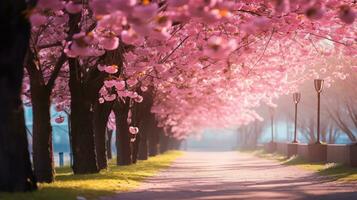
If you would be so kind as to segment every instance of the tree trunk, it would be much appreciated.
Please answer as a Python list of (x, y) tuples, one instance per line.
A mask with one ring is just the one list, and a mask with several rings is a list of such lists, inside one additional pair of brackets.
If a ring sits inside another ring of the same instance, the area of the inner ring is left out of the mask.
[(140, 113), (137, 113), (139, 120), (139, 136), (140, 138), (138, 142), (139, 142), (138, 157), (139, 160), (147, 160), (148, 158), (148, 132), (150, 132), (151, 127), (152, 123), (155, 123), (151, 120), (153, 120), (151, 112), (151, 108), (153, 103), (152, 91), (151, 87), (147, 92), (139, 93), (144, 97), (143, 102), (142, 102), (136, 105), (137, 107), (138, 105)]
[(151, 125), (151, 127), (148, 133), (149, 151), (149, 156), (155, 156), (159, 154), (159, 139), (158, 128), (156, 126), (155, 120)]
[(163, 131), (162, 130), (161, 128), (160, 135), (160, 142), (159, 146), (160, 148), (160, 152), (161, 154), (167, 152), (169, 149), (169, 144), (170, 140), (169, 136), (165, 135)]
[(39, 87), (34, 84), (31, 84), (31, 94), (33, 110), (33, 162), (35, 175), (38, 182), (45, 182), (49, 183), (54, 181), (54, 168), (53, 153), (52, 136), (52, 132), (50, 112), (50, 94), (44, 89)]
[(107, 157), (106, 152), (107, 154), (106, 145), (106, 130), (109, 114), (110, 116), (111, 108), (111, 103), (107, 103), (99, 104), (101, 103), (96, 103), (94, 107), (94, 125), (95, 145), (96, 153), (98, 165), (99, 170), (107, 168)]
[(113, 130), (111, 130), (107, 129), (106, 147), (107, 154), (107, 158), (108, 160), (112, 159), (112, 140)]
[(146, 130), (143, 125), (143, 127), (142, 129), (139, 133), (140, 140), (139, 141), (139, 145), (140, 147), (139, 146), (138, 156), (138, 160), (147, 160), (148, 158), (148, 143)]
[(30, 25), (25, 17), (23, 13), (26, 8), (26, 4), (24, 0), (5, 0), (0, 2), (0, 20), (3, 30), (6, 30), (0, 40), (0, 67), (1, 71), (0, 76), (0, 191), (5, 191), (9, 192), (18, 191), (29, 191), (37, 188), (36, 181), (31, 166), (28, 148), (28, 144), (25, 126), (23, 107), (21, 99), (21, 95), (23, 72), (23, 63), (30, 35)]
[(140, 147), (139, 148), (140, 141), (141, 139), (139, 133), (136, 137), (135, 143), (134, 141), (132, 144), (132, 161), (134, 164), (137, 163), (138, 158), (138, 154)]
[(83, 86), (78, 66), (79, 65), (78, 60), (72, 58), (69, 59), (70, 75), (69, 85), (71, 96), (71, 137), (73, 156), (73, 170), (75, 174), (82, 174), (95, 173), (99, 172), (96, 159), (94, 138), (93, 123), (93, 113), (91, 109), (91, 102), (87, 96), (83, 87)]
[(169, 137), (169, 148), (167, 149), (172, 150), (179, 150), (182, 142), (184, 140), (179, 140), (175, 138), (171, 137)]
[(129, 98), (128, 100), (127, 98), (125, 103), (121, 102), (117, 102), (115, 106), (114, 107), (116, 122), (116, 136), (117, 158), (117, 165), (128, 165), (132, 164), (132, 154), (130, 140), (130, 135), (127, 120), (129, 108)]

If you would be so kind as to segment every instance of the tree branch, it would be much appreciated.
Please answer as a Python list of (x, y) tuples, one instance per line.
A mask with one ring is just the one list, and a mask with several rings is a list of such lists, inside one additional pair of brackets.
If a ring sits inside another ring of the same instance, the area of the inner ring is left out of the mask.
[(50, 93), (53, 88), (55, 83), (55, 81), (57, 78), (59, 74), (60, 70), (65, 62), (66, 60), (66, 56), (64, 52), (63, 51), (61, 55), (58, 59), (56, 63), (53, 71), (48, 82), (47, 83), (46, 88)]
[(186, 36), (172, 51), (157, 63), (161, 64), (164, 63), (181, 45), (182, 47), (182, 44), (191, 36)]

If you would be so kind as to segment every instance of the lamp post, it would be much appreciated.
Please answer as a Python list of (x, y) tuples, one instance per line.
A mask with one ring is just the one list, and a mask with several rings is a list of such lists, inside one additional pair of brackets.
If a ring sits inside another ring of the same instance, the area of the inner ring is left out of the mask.
[(317, 101), (317, 139), (316, 144), (321, 144), (320, 139), (320, 97), (323, 87), (324, 80), (322, 79), (315, 79), (314, 82), (315, 89), (317, 93), (317, 98), (318, 96)]
[(299, 102), (301, 98), (301, 94), (297, 92), (295, 93), (293, 93), (293, 99), (295, 106), (295, 115), (294, 130), (294, 138), (293, 143), (298, 143), (297, 138), (297, 107)]
[(271, 143), (275, 142), (274, 141), (274, 109), (273, 107), (269, 107), (270, 114), (271, 120)]

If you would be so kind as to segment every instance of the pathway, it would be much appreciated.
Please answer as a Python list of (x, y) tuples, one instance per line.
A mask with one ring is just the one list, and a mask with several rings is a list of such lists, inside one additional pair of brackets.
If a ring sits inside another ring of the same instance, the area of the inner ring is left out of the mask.
[(139, 189), (128, 193), (121, 193), (115, 196), (108, 198), (103, 198), (103, 200), (231, 200), (277, 200), (282, 199), (295, 200), (350, 200), (357, 199), (357, 183), (342, 184), (330, 181), (323, 177), (318, 176), (308, 171), (303, 170), (293, 166), (283, 166), (275, 161), (258, 158), (248, 154), (233, 152), (187, 152), (184, 156), (180, 158), (168, 169), (161, 172), (156, 176), (145, 181)]

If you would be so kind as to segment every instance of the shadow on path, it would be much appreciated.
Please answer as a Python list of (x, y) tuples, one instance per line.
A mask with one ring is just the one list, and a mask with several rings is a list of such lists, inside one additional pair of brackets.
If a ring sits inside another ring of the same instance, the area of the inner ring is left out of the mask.
[(121, 193), (115, 196), (101, 198), (104, 200), (208, 200), (223, 200), (234, 199), (255, 200), (260, 199), (265, 200), (276, 199), (303, 200), (307, 199), (316, 200), (322, 199), (327, 200), (350, 200), (357, 199), (357, 184), (353, 183), (345, 184), (334, 182), (329, 179), (301, 169), (291, 166), (284, 166), (275, 161), (259, 158), (246, 154), (234, 152), (187, 152), (185, 156), (177, 160), (169, 169), (162, 171), (159, 175), (148, 180), (136, 191)]

